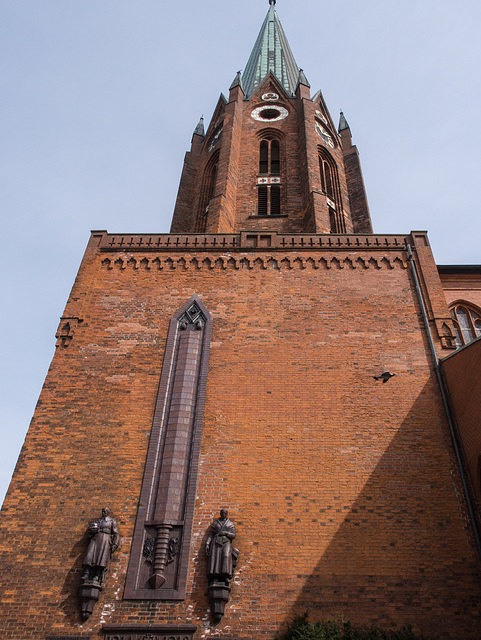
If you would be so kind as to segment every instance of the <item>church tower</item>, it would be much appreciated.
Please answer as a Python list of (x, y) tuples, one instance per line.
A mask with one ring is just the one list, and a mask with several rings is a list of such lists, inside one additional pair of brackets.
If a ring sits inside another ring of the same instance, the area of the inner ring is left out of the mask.
[(229, 90), (229, 100), (221, 95), (206, 134), (202, 121), (194, 132), (191, 149), (186, 157), (171, 229), (171, 233), (235, 233), (241, 230), (265, 230), (285, 233), (372, 233), (372, 227), (356, 147), (352, 145), (349, 128), (342, 114), (338, 134), (320, 90), (311, 99), (309, 83), (302, 69), (298, 67), (275, 9), (273, 0), (243, 74), (238, 72)]
[(344, 617), (355, 623), (390, 627), (407, 623), (430, 638), (478, 640), (481, 611), (481, 564), (477, 522), (453, 434), (453, 425), (437, 361), (455, 352), (456, 332), (426, 231), (373, 234), (357, 148), (343, 113), (337, 130), (320, 91), (312, 96), (305, 72), (298, 67), (272, 1), (244, 72), (236, 75), (226, 99), (222, 94), (206, 132), (201, 119), (186, 155), (170, 233), (122, 234), (93, 230), (57, 332), (57, 347), (5, 501), (0, 520), (0, 627), (4, 640), (206, 640), (273, 640), (296, 613), (309, 612), (313, 621)]

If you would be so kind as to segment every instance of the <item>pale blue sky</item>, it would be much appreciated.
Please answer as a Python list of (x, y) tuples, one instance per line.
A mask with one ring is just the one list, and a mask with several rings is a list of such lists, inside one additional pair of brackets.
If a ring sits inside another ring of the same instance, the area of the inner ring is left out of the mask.
[[(3, 497), (53, 353), (57, 326), (92, 228), (115, 232), (168, 232), (184, 155), (200, 115), (210, 117), (221, 92), (226, 93), (236, 71), (244, 67), (268, 8), (268, 0), (216, 0), (173, 2), (151, 0), (0, 0), (0, 198), (3, 238), (0, 273), (3, 298), (0, 335), (2, 368), (0, 391), (0, 499)], [(383, 0), (278, 0), (277, 10), (299, 66), (304, 69), (314, 92), (321, 87), (335, 122), (342, 106), (360, 152), (375, 231), (398, 233), (427, 228), (438, 264), (480, 263), (479, 240), (481, 233), (479, 198), (481, 131), (478, 122), (481, 98), (481, 3), (477, 0), (419, 0), (409, 3), (387, 3)]]

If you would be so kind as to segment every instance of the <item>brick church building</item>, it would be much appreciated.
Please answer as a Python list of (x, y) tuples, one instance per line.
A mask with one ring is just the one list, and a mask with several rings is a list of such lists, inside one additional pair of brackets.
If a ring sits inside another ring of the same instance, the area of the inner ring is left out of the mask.
[(409, 625), (435, 639), (480, 639), (481, 629), (481, 426), (481, 266), (436, 266), (425, 230), (382, 235), (373, 232), (359, 156), (344, 114), (336, 128), (320, 91), (312, 93), (304, 71), (298, 67), (272, 1), (244, 72), (236, 75), (227, 97), (221, 95), (207, 130), (200, 121), (185, 159), (170, 234), (121, 234), (93, 231), (58, 329), (57, 347), (1, 513), (0, 627), (3, 639), (199, 640), (210, 637), (237, 640), (273, 638), (295, 614), (308, 610), (312, 619), (348, 618), (358, 624)]

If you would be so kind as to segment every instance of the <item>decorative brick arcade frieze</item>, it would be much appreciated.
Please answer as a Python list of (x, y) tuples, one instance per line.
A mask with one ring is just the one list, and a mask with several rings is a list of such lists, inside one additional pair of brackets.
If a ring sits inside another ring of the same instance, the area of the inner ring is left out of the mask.
[(134, 234), (104, 234), (100, 244), (100, 251), (122, 251), (126, 252), (141, 251), (171, 251), (194, 250), (223, 251), (235, 249), (239, 250), (274, 249), (294, 250), (307, 248), (326, 249), (367, 249), (372, 250), (385, 249), (404, 249), (406, 236), (402, 235), (370, 235), (298, 234), (278, 234), (274, 232), (242, 232), (238, 234), (187, 234), (183, 235), (159, 234), (138, 235)]
[(143, 625), (128, 624), (124, 625), (105, 625), (102, 630), (105, 635), (105, 640), (192, 640), (194, 634), (197, 629), (197, 625)]
[(208, 363), (212, 326), (211, 316), (198, 297), (194, 297), (175, 314), (170, 324), (146, 464), (124, 595), (125, 599), (142, 599), (183, 600), (185, 593), (192, 523), (202, 428)]
[(193, 255), (163, 256), (123, 255), (116, 258), (104, 258), (101, 263), (103, 268), (110, 270), (140, 269), (149, 270), (180, 270), (193, 269), (197, 270), (232, 269), (304, 269), (308, 268), (317, 269), (378, 269), (407, 269), (407, 263), (401, 254), (395, 256), (376, 252), (376, 254), (363, 254), (350, 255), (334, 253), (323, 256), (314, 253), (304, 252), (297, 254), (266, 251), (261, 255), (240, 253), (224, 255)]
[(148, 235), (104, 235), (100, 245), (100, 252), (118, 254), (104, 257), (101, 262), (103, 268), (124, 270), (128, 268), (152, 270), (195, 269), (304, 269), (308, 268), (321, 269), (382, 269), (407, 268), (407, 257), (405, 251), (406, 236), (392, 235), (314, 235), (300, 234), (280, 235), (275, 232), (241, 232), (240, 234), (208, 235), (174, 235), (168, 234)]

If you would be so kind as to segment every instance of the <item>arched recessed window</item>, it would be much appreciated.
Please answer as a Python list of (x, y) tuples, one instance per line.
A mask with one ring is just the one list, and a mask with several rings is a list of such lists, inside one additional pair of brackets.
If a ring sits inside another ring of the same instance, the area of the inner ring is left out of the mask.
[(271, 143), (271, 158), (270, 156), (271, 164), (270, 171), (271, 175), (280, 175), (280, 148), (278, 140), (272, 140)]
[(328, 162), (320, 156), (319, 160), (320, 164), (321, 182), (322, 188), (325, 193), (330, 196), (334, 197), (333, 183), (332, 176), (332, 170)]
[(266, 140), (262, 140), (260, 144), (260, 151), (259, 170), (259, 174), (263, 175), (264, 174), (268, 175), (269, 167), (269, 142)]
[(215, 194), (215, 191), (217, 176), (218, 163), (220, 154), (218, 150), (212, 157), (206, 167), (202, 183), (199, 207), (196, 223), (195, 231), (199, 233), (205, 232), (209, 208), (209, 204)]
[(321, 187), (323, 192), (327, 197), (327, 202), (331, 233), (346, 233), (346, 228), (345, 219), (342, 208), (342, 202), (337, 169), (335, 161), (323, 147), (318, 146), (319, 156), (319, 164)]
[(280, 149), (279, 140), (271, 137), (267, 137), (261, 140), (260, 144), (259, 161), (259, 175), (280, 175)]
[(270, 133), (264, 133), (261, 138), (259, 149), (259, 168), (257, 182), (258, 199), (257, 214), (260, 216), (276, 216), (281, 215), (281, 188), (281, 148), (279, 139)]
[(469, 343), (481, 335), (481, 314), (463, 302), (452, 306), (450, 310), (454, 322), (455, 332), (455, 342), (457, 347), (460, 347)]

